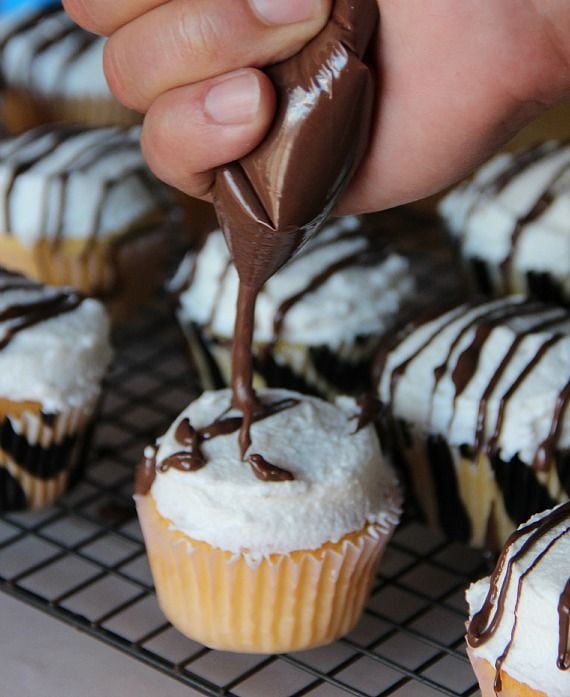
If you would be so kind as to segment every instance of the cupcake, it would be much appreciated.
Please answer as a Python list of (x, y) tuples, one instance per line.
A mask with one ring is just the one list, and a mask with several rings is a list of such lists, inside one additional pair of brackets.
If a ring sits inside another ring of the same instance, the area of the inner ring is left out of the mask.
[(135, 499), (160, 605), (168, 619), (184, 634), (211, 647), (226, 650), (267, 653), (297, 650), (326, 643), (348, 632), (359, 619), (373, 578), (375, 567), (399, 517), (399, 496), (394, 474), (382, 461), (375, 429), (358, 421), (359, 411), (351, 398), (341, 398), (336, 405), (290, 391), (267, 389), (259, 394), (263, 408), (255, 413), (251, 430), (252, 444), (245, 461), (241, 460), (237, 434), (242, 422), (241, 413), (231, 410), (231, 391), (206, 392), (180, 415), (155, 447), (148, 447), (137, 474)]
[(9, 131), (17, 133), (45, 123), (57, 121), (95, 125), (131, 125), (141, 121), (140, 114), (127, 110), (113, 98), (107, 85), (102, 66), (104, 39), (85, 31), (73, 23), (58, 3), (39, 9), (24, 8), (3, 15), (0, 30), (0, 77), (3, 84), (2, 95), (3, 99), (2, 116)]
[(381, 426), (382, 441), (391, 460), (403, 470), (411, 497), (430, 524), (440, 528), (452, 538), (498, 550), (513, 529), (531, 515), (566, 500), (570, 494), (570, 313), (564, 308), (513, 296), (488, 302), (466, 304), (417, 322), (383, 354), (377, 367), (379, 397), (385, 408)]
[[(388, 248), (377, 230), (368, 228), (355, 217), (347, 217), (330, 224), (295, 257), (266, 283), (257, 300), (254, 340), (254, 365), (257, 386), (286, 387), (330, 399), (340, 393), (357, 393), (370, 388), (370, 364), (383, 334), (395, 321), (404, 304), (413, 296), (414, 282), (408, 261)], [(188, 339), (192, 359), (204, 389), (216, 389), (229, 385), (232, 341), (237, 296), (238, 278), (222, 233), (216, 230), (208, 237), (200, 251), (184, 259), (171, 287), (179, 292), (178, 318)]]
[(0, 268), (0, 511), (33, 509), (50, 504), (65, 490), (78, 464), (82, 436), (96, 405), (102, 379), (110, 360), (109, 321), (103, 306), (97, 301), (85, 298), (72, 289), (45, 286)]
[(0, 264), (47, 283), (73, 286), (86, 294), (95, 296), (105, 301), (114, 319), (126, 319), (164, 280), (168, 250), (167, 230), (170, 224), (164, 189), (152, 176), (144, 163), (139, 144), (139, 129), (44, 126), (19, 136), (0, 139)]
[(561, 304), (570, 304), (570, 144), (551, 141), (514, 154), (504, 153), (495, 157), (479, 170), (472, 180), (452, 191), (440, 204), (440, 211), (453, 237), (475, 287), (485, 294), (495, 296), (518, 293)]
[(482, 697), (569, 697), (570, 687), (570, 502), (535, 516), (510, 536), (492, 575), (477, 582), (468, 589), (467, 596), (470, 612), (467, 635), (468, 653), (480, 684)]

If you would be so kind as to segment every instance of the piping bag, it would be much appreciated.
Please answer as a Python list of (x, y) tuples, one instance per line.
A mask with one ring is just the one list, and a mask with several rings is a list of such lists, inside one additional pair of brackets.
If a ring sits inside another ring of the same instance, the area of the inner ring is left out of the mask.
[(368, 145), (374, 96), (373, 73), (365, 57), (378, 23), (378, 8), (376, 0), (335, 0), (330, 18), (322, 31), (296, 55), (265, 70), (275, 86), (277, 98), (276, 116), (266, 137), (250, 154), (217, 170), (213, 191), (214, 206), (239, 276), (239, 288), (232, 363), (233, 406), (243, 411), (243, 418), (239, 441), (242, 459), (251, 443), (249, 432), (254, 414), (263, 409), (253, 389), (252, 348), (255, 302), (258, 293), (266, 280), (291, 258), (296, 251), (322, 227), (359, 163)]

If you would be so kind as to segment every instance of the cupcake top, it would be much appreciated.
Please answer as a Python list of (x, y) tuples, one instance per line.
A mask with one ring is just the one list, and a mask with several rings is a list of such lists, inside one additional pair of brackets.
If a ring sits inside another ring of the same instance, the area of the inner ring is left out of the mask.
[(55, 4), (40, 9), (26, 8), (3, 15), (0, 30), (0, 74), (8, 85), (27, 89), (39, 95), (51, 96), (111, 98), (102, 67), (104, 39), (83, 30), (73, 22), (59, 5)]
[(369, 526), (371, 534), (395, 525), (399, 515), (399, 496), (393, 471), (383, 462), (374, 428), (370, 424), (357, 431), (359, 410), (352, 399), (342, 398), (334, 405), (319, 399), (280, 389), (267, 389), (258, 394), (265, 408), (262, 417), (255, 417), (251, 430), (252, 444), (246, 456), (248, 461), (241, 461), (238, 441), (241, 413), (230, 409), (231, 391), (206, 392), (182, 412), (158, 443), (158, 450), (148, 447), (138, 475), (137, 490), (146, 494), (150, 467), (151, 493), (159, 513), (191, 538), (234, 553), (246, 553), (252, 561), (269, 554), (317, 548), (328, 541), (336, 542), (347, 534)]
[[(381, 234), (364, 228), (358, 218), (346, 217), (328, 225), (314, 238), (283, 268), (266, 282), (257, 299), (254, 341), (269, 342), (279, 338), (308, 345), (326, 344), (333, 346), (356, 336), (383, 332), (390, 326), (402, 305), (413, 293), (414, 283), (407, 260), (389, 250), (381, 240)], [(238, 283), (237, 273), (230, 261), (230, 255), (221, 231), (215, 231), (207, 239), (203, 247), (196, 255), (186, 257), (173, 282), (173, 288), (182, 286), (179, 312), (182, 320), (209, 327), (216, 336), (232, 338), (234, 326)]]
[(516, 455), (523, 461), (540, 469), (550, 465), (555, 450), (570, 447), (570, 391), (568, 367), (570, 363), (570, 313), (564, 309), (514, 296), (490, 302), (463, 305), (417, 325), (383, 356), (379, 372), (379, 394), (381, 401), (389, 405), (395, 416), (420, 426), (426, 433), (443, 435), (451, 445), (486, 449), (491, 453), (499, 452), (506, 462)]
[(0, 397), (14, 401), (35, 401), (41, 403), (43, 413), (52, 413), (81, 406), (94, 400), (99, 393), (101, 380), (110, 362), (109, 322), (105, 309), (98, 301), (85, 298), (71, 289), (46, 286), (0, 268)]
[(515, 154), (503, 153), (493, 158), (477, 172), (473, 179), (455, 189), (441, 202), (440, 211), (452, 233), (459, 240), (464, 256), (479, 258), (506, 267), (512, 265), (521, 270), (543, 270), (568, 280), (570, 274), (570, 144), (551, 141)]
[(139, 145), (139, 128), (90, 128), (58, 126), (45, 126), (27, 132), (19, 136), (0, 139), (0, 234), (11, 234), (24, 244), (30, 245), (41, 239), (56, 241), (68, 238), (93, 240), (123, 232), (153, 215), (164, 203), (163, 189), (147, 169)]
[(493, 574), (471, 585), (466, 594), (470, 612), (467, 640), (475, 655), (488, 661), (498, 670), (502, 668), (513, 678), (534, 688), (551, 697), (567, 697), (570, 693), (570, 655), (569, 632), (570, 600), (570, 501), (533, 517), (513, 533), (507, 542)]

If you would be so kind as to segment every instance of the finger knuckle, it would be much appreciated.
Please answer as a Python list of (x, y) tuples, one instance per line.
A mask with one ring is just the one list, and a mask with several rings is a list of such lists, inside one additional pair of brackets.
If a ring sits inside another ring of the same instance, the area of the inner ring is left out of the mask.
[(174, 39), (176, 48), (182, 56), (187, 57), (188, 55), (207, 54), (214, 65), (224, 54), (223, 47), (225, 43), (223, 36), (224, 32), (218, 18), (215, 14), (203, 13), (196, 15), (190, 4), (184, 4), (181, 8), (180, 20), (176, 26)]
[(112, 37), (106, 43), (103, 54), (103, 68), (107, 82), (111, 91), (118, 101), (128, 108), (145, 111), (145, 102), (142, 96), (135, 86), (139, 83), (135, 80), (131, 79), (131, 73), (128, 63), (125, 58), (125, 53), (120, 40), (116, 40)]

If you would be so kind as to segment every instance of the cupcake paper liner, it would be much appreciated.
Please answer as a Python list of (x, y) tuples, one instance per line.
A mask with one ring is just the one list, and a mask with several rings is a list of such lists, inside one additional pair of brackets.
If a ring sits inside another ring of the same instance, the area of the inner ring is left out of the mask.
[[(308, 346), (279, 340), (274, 346), (269, 347), (265, 344), (254, 344), (254, 383), (256, 387), (283, 387), (331, 400), (340, 394), (359, 394), (370, 390), (371, 365), (377, 350), (379, 340), (377, 336), (358, 337), (354, 342), (343, 342), (333, 349), (327, 346)], [(182, 326), (188, 343), (191, 359), (203, 389), (220, 389), (229, 385), (231, 380), (231, 342), (213, 337), (197, 324), (181, 321)]]
[(135, 497), (140, 521), (160, 606), (167, 617), (183, 634), (212, 648), (243, 652), (270, 653), (300, 650), (328, 643), (350, 631), (359, 620), (373, 580), (376, 566), (393, 530), (372, 526), (346, 536), (336, 543), (327, 543), (317, 550), (304, 550), (258, 558), (245, 554), (233, 554), (191, 539), (176, 529), (157, 512), (152, 495)]
[[(481, 697), (498, 697), (494, 688), (495, 668), (486, 660), (475, 656), (473, 650), (467, 646), (467, 652), (474, 672), (477, 678), (481, 692)], [(500, 697), (548, 697), (544, 692), (533, 688), (526, 684), (519, 682), (511, 676), (506, 671), (502, 670), (501, 675), (502, 688), (500, 692)]]
[(5, 413), (0, 424), (0, 511), (35, 509), (50, 505), (66, 490), (78, 464), (82, 441), (81, 437), (85, 430), (95, 405), (93, 404), (47, 416), (26, 410), (15, 417)]
[[(440, 436), (427, 435), (401, 420), (388, 417), (379, 429), (383, 449), (393, 465), (402, 474), (412, 506), (417, 507), (429, 525), (444, 532), (449, 538), (498, 551), (515, 528), (536, 513), (568, 500), (570, 493), (564, 488), (555, 461), (544, 471), (537, 471), (516, 457), (508, 461), (503, 461), (498, 453), (489, 456), (483, 452), (474, 455), (471, 448), (450, 445)], [(568, 454), (560, 451), (555, 455), (558, 462), (566, 462)]]

